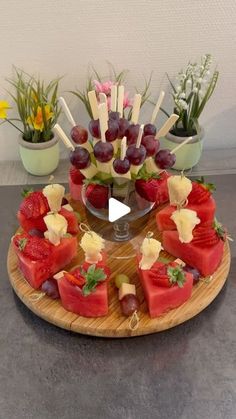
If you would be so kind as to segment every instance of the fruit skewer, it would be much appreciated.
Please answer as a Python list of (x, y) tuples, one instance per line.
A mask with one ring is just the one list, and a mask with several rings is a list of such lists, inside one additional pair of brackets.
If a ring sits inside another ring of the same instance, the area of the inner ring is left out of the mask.
[(129, 160), (131, 164), (130, 168), (131, 174), (137, 175), (139, 171), (142, 167), (146, 156), (146, 151), (145, 147), (141, 144), (143, 133), (144, 126), (142, 124), (139, 129), (139, 132), (136, 144), (133, 144), (128, 147), (126, 155)]
[(67, 104), (64, 98), (60, 96), (59, 101), (66, 116), (69, 122), (72, 126), (71, 130), (70, 135), (72, 139), (75, 143), (88, 150), (89, 153), (93, 152), (92, 151), (92, 147), (89, 141), (88, 140), (88, 133), (86, 129), (82, 126), (80, 125), (76, 125), (75, 121)]
[(108, 129), (108, 112), (106, 104), (103, 103), (98, 106), (99, 114), (99, 118), (101, 134), (101, 140), (96, 143), (94, 147), (94, 155), (97, 161), (97, 165), (98, 171), (108, 174), (110, 174), (111, 170), (111, 166), (113, 162), (114, 148), (111, 142), (106, 141), (106, 133)]
[(53, 129), (66, 146), (70, 151), (70, 158), (71, 164), (75, 167), (80, 170), (80, 171), (85, 177), (90, 179), (91, 178), (95, 176), (97, 172), (97, 168), (91, 161), (90, 155), (88, 151), (84, 148), (79, 146), (75, 147), (74, 146), (69, 139), (65, 133), (62, 129), (59, 124), (56, 124)]

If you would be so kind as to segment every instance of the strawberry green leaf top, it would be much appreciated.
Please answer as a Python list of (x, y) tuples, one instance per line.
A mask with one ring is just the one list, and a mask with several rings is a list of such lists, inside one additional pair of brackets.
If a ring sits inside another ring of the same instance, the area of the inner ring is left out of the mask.
[(33, 192), (35, 191), (31, 188), (29, 189), (23, 189), (21, 193), (21, 195), (23, 198), (27, 197)]
[(214, 184), (212, 183), (206, 183), (204, 178), (202, 175), (201, 178), (195, 180), (196, 183), (201, 184), (204, 188), (210, 192), (212, 192), (216, 190), (216, 188)]
[(150, 179), (160, 179), (160, 175), (154, 172), (152, 173), (148, 173), (146, 169), (146, 165), (144, 164), (135, 177), (136, 180), (141, 179), (146, 181)]
[(185, 274), (181, 266), (171, 267), (170, 265), (167, 269), (167, 273), (169, 280), (169, 282), (173, 285), (177, 284), (180, 288), (182, 288), (186, 280)]
[(225, 241), (226, 237), (226, 231), (223, 225), (215, 218), (213, 223), (213, 227), (216, 233), (221, 240)]
[(28, 241), (28, 239), (26, 238), (20, 238), (18, 244), (19, 242), (18, 247), (20, 251), (24, 251), (26, 245)]
[(96, 268), (96, 267), (95, 263), (88, 268), (87, 272), (83, 271), (82, 274), (84, 277), (86, 281), (85, 285), (83, 286), (82, 291), (84, 296), (88, 296), (90, 294), (95, 291), (96, 287), (100, 282), (104, 281), (107, 277), (103, 269), (99, 268)]

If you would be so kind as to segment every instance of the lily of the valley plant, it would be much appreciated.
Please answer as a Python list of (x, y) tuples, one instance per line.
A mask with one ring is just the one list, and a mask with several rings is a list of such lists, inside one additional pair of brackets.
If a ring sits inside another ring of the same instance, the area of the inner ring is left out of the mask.
[(172, 134), (180, 136), (189, 136), (197, 134), (200, 130), (199, 123), (199, 118), (204, 108), (214, 91), (220, 73), (215, 69), (212, 74), (210, 69), (212, 62), (212, 56), (209, 54), (205, 54), (201, 59), (200, 63), (189, 63), (185, 71), (181, 70), (176, 78), (178, 83), (172, 83), (168, 75), (167, 76), (170, 82), (172, 89), (172, 95), (174, 103), (174, 113), (178, 114), (179, 118), (171, 132)]
[(4, 101), (0, 101), (0, 119), (2, 119), (2, 124), (7, 122), (14, 126), (18, 131), (22, 133), (22, 137), (26, 141), (35, 143), (48, 141), (53, 138), (53, 134), (52, 129), (57, 121), (60, 111), (57, 99), (57, 95), (59, 80), (58, 78), (53, 80), (48, 84), (46, 84), (38, 78), (29, 75), (21, 70), (15, 69), (15, 73), (13, 78), (7, 80), (14, 89), (13, 93), (9, 92), (16, 105), (19, 117), (20, 118), (10, 118), (7, 114), (10, 108), (9, 102)]
[[(95, 90), (97, 97), (98, 102), (100, 102), (99, 93), (104, 93), (107, 97), (108, 110), (110, 110), (111, 100), (111, 88), (114, 84), (118, 86), (124, 84), (125, 79), (128, 72), (128, 70), (123, 70), (117, 73), (113, 66), (110, 63), (109, 68), (109, 76), (101, 76), (94, 68), (90, 69), (90, 73), (84, 90), (71, 91), (71, 93), (78, 97), (79, 99), (84, 105), (90, 118), (92, 119), (92, 113), (90, 105), (88, 98), (88, 91)], [(131, 109), (133, 102), (129, 92), (125, 90), (123, 106), (125, 112), (126, 109), (128, 120), (131, 116)], [(138, 91), (136, 88), (136, 93), (140, 93), (142, 95), (142, 99), (141, 106), (149, 99), (150, 95), (149, 89), (151, 82), (151, 75), (148, 81), (145, 80), (145, 85), (142, 91)]]

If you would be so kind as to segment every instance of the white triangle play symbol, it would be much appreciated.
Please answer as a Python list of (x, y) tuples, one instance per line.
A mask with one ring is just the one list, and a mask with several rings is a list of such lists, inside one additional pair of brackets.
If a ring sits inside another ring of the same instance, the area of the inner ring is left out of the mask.
[(127, 214), (131, 212), (131, 211), (130, 207), (129, 207), (118, 200), (114, 199), (115, 198), (110, 198), (109, 200), (108, 217), (110, 222), (113, 222), (117, 220)]

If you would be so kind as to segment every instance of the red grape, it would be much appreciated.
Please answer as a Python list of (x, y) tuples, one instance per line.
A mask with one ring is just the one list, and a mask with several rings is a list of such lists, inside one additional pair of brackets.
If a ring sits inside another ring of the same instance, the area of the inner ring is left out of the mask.
[(155, 157), (155, 162), (160, 169), (166, 169), (170, 168), (175, 164), (176, 158), (175, 154), (171, 154), (170, 150), (166, 149), (164, 149), (159, 151), (158, 151)]
[(119, 121), (120, 116), (119, 112), (117, 112), (111, 111), (109, 114), (109, 118), (110, 120), (114, 120)]
[(106, 140), (110, 142), (111, 142), (117, 139), (119, 129), (119, 125), (117, 120), (112, 119), (108, 121), (108, 129), (105, 133)]
[(88, 139), (88, 132), (83, 126), (79, 125), (73, 127), (70, 133), (72, 140), (77, 144), (81, 144), (85, 143)]
[(194, 268), (189, 265), (185, 265), (183, 268), (184, 271), (187, 272), (191, 273), (193, 276), (193, 283), (196, 284), (199, 280), (201, 276), (199, 271), (195, 268)]
[(119, 123), (119, 127), (118, 138), (121, 139), (126, 135), (126, 132), (129, 126), (130, 125), (128, 120), (124, 118), (120, 118)]
[(94, 155), (96, 159), (100, 162), (107, 162), (111, 160), (113, 156), (114, 150), (112, 143), (99, 141), (99, 142), (96, 143), (94, 147)]
[(155, 137), (156, 133), (156, 129), (155, 125), (154, 125), (150, 123), (149, 123), (145, 125), (144, 128), (144, 136), (150, 135), (154, 135)]
[(79, 146), (75, 148), (75, 150), (70, 152), (70, 160), (72, 165), (74, 166), (78, 169), (83, 169), (87, 168), (90, 164), (91, 161), (89, 152), (84, 148)]
[(128, 294), (124, 296), (120, 302), (121, 306), (122, 313), (126, 316), (128, 316), (132, 315), (135, 311), (139, 309), (140, 304), (138, 298), (133, 294)]
[(89, 123), (89, 131), (92, 136), (93, 137), (99, 139), (101, 138), (101, 136), (99, 120), (91, 120)]
[(40, 238), (44, 238), (44, 232), (41, 231), (35, 228), (33, 230), (32, 228), (29, 232), (29, 235), (33, 237), (35, 236)]
[(134, 145), (130, 145), (127, 149), (127, 151), (126, 155), (129, 160), (131, 164), (136, 165), (140, 165), (144, 162), (146, 155), (146, 150), (144, 146), (142, 145), (141, 144), (139, 148), (136, 148), (136, 145), (132, 144)]
[(135, 144), (137, 140), (139, 132), (140, 125), (138, 124), (132, 124), (127, 128), (126, 132), (127, 142), (128, 145)]
[(113, 163), (113, 167), (116, 173), (119, 174), (125, 174), (129, 171), (130, 167), (130, 163), (127, 157), (123, 160), (119, 159), (115, 159)]
[(69, 204), (69, 201), (64, 197), (63, 197), (61, 206), (62, 205), (63, 206)]
[(60, 298), (57, 281), (53, 278), (50, 278), (42, 284), (41, 289), (42, 291), (46, 293), (46, 295), (52, 298), (52, 299), (56, 299)]
[(159, 140), (155, 139), (155, 136), (153, 135), (145, 135), (142, 140), (142, 144), (146, 149), (147, 157), (149, 157), (154, 156), (157, 152), (159, 148), (160, 145)]

